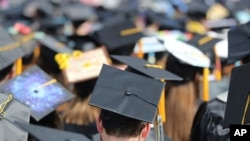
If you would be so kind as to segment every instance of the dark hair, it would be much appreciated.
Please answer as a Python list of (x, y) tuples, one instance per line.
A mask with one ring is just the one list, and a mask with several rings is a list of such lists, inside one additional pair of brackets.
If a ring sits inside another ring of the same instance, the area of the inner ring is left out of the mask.
[(174, 84), (175, 85), (179, 85), (187, 83), (190, 81), (193, 81), (195, 79), (195, 75), (202, 72), (202, 68), (195, 67), (187, 64), (185, 64), (181, 62), (176, 58), (172, 55), (169, 55), (167, 59), (166, 66), (166, 70), (167, 70), (174, 73), (175, 74), (183, 78), (183, 80), (181, 81), (172, 81), (170, 82)]
[(146, 126), (147, 122), (145, 122), (135, 119), (118, 114), (105, 110), (102, 109), (101, 111), (100, 118), (102, 120), (102, 124), (107, 134), (119, 137), (135, 137), (139, 135), (142, 131), (145, 126)]
[(6, 67), (2, 70), (0, 72), (0, 81), (1, 81), (6, 77), (8, 73), (10, 73), (13, 66), (13, 64), (10, 65)]

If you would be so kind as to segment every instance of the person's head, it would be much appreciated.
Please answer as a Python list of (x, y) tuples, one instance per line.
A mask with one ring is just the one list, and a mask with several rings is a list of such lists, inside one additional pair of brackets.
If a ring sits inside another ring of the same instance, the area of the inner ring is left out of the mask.
[(131, 141), (135, 140), (144, 141), (147, 137), (150, 131), (150, 123), (154, 122), (160, 97), (164, 86), (164, 83), (157, 80), (139, 75), (135, 73), (130, 72), (121, 70), (104, 64), (97, 81), (89, 103), (90, 105), (101, 108), (101, 112), (99, 117), (96, 122), (97, 124), (97, 129), (100, 135), (102, 141), (122, 140)]
[(102, 139), (105, 140), (105, 138), (109, 137), (120, 138), (136, 138), (142, 140), (146, 138), (147, 138), (148, 135), (150, 130), (150, 124), (147, 122), (142, 121), (128, 117), (124, 116), (105, 110), (101, 110), (100, 116), (96, 123), (97, 123), (97, 127), (98, 131), (100, 134)]

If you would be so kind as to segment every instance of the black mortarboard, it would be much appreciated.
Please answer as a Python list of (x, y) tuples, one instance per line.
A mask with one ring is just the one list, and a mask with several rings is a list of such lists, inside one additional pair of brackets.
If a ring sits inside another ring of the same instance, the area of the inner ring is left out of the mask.
[(39, 39), (38, 39), (41, 44), (48, 48), (57, 53), (71, 53), (73, 50), (61, 42), (60, 42), (55, 38), (50, 35), (45, 35), (45, 36)]
[(248, 22), (248, 23), (237, 26), (236, 27), (231, 29), (228, 34), (228, 64), (231, 64), (245, 57), (248, 57), (250, 53), (250, 47), (249, 49), (250, 39), (250, 22)]
[(52, 78), (41, 69), (37, 66), (33, 66), (24, 72), (20, 75), (6, 82), (0, 86), (4, 91), (12, 93), (14, 98), (23, 103), (31, 107), (31, 116), (38, 121), (48, 114), (55, 110), (55, 108), (61, 104), (73, 98), (75, 96), (72, 94), (65, 88), (57, 82), (57, 80)]
[(172, 30), (179, 30), (184, 31), (185, 29), (185, 19), (180, 19), (182, 18), (177, 19), (177, 18), (175, 19), (171, 17), (169, 17), (164, 13), (157, 13), (151, 10), (147, 10), (146, 13), (146, 20), (148, 24), (152, 24), (154, 23), (158, 24), (159, 28), (159, 30), (165, 30), (163, 29), (167, 30), (165, 29)]
[(37, 3), (38, 10), (40, 11), (47, 16), (51, 16), (51, 13), (53, 15), (55, 8), (55, 6), (49, 1), (51, 0), (38, 0)]
[(157, 110), (157, 106), (164, 87), (164, 83), (156, 80), (129, 72), (118, 69), (107, 65), (103, 65), (101, 72), (97, 81), (92, 95), (89, 104), (114, 113), (135, 119), (148, 122), (153, 123), (156, 115)]
[(239, 67), (233, 68), (231, 76), (228, 94), (227, 102), (224, 120), (224, 124), (223, 127), (226, 128), (233, 124), (249, 124), (250, 122), (249, 106), (250, 100), (249, 92), (250, 88), (250, 80), (247, 78), (250, 74), (250, 64), (246, 64), (244, 65)]
[(182, 80), (182, 78), (172, 73), (165, 70), (165, 69), (151, 67), (149, 66), (153, 64), (150, 64), (145, 60), (137, 58), (138, 57), (126, 56), (112, 55), (111, 57), (114, 59), (127, 65), (134, 70), (138, 71), (138, 72), (155, 79), (161, 80), (159, 79), (170, 80)]
[(199, 20), (204, 19), (206, 18), (206, 14), (209, 9), (209, 5), (206, 4), (205, 1), (201, 0), (193, 0), (187, 3), (188, 7), (188, 11), (187, 13), (188, 17), (193, 18), (191, 19)]
[(29, 123), (30, 115), (30, 108), (23, 104), (15, 100), (11, 94), (7, 94), (0, 92), (0, 140), (3, 141), (27, 141), (28, 137), (28, 133), (24, 131), (23, 131), (14, 125), (13, 122), (18, 121), (20, 121), (25, 123)]
[(81, 22), (89, 20), (93, 20), (97, 18), (97, 14), (96, 14), (94, 9), (93, 8), (93, 7), (88, 6), (81, 4), (83, 3), (77, 2), (71, 2), (64, 4), (62, 7), (62, 8), (64, 15), (72, 21), (74, 22), (78, 21)]
[(16, 40), (15, 41), (20, 43), (20, 48), (23, 50), (24, 54), (23, 58), (22, 59), (22, 63), (25, 64), (29, 64), (33, 59), (34, 55), (33, 53), (36, 47), (38, 47), (38, 44), (36, 40), (34, 39), (35, 33), (29, 33), (31, 34), (20, 36), (22, 35), (16, 35), (12, 37)]
[(126, 19), (122, 19), (120, 20), (116, 20), (110, 24), (105, 26), (100, 30), (96, 31), (93, 35), (94, 40), (95, 39), (101, 44), (106, 46), (110, 54), (128, 55), (132, 53), (135, 44), (143, 35), (140, 29), (138, 29), (132, 21)]
[[(78, 56), (70, 56), (67, 62), (63, 62), (67, 64), (66, 65), (65, 68), (61, 68), (63, 69), (63, 75), (65, 76), (66, 82), (71, 83), (79, 82), (88, 80), (96, 78), (99, 74), (103, 64), (111, 64), (111, 62), (108, 54), (106, 50), (106, 48), (102, 47), (100, 48), (98, 48), (87, 51), (82, 53)], [(56, 59), (58, 59), (57, 56)]]
[(29, 132), (32, 136), (40, 141), (91, 141), (88, 138), (83, 135), (78, 133), (70, 132), (65, 131), (51, 128), (41, 126), (30, 124), (18, 122), (18, 126), (22, 129)]
[(20, 49), (20, 44), (19, 42), (15, 42), (1, 26), (0, 27), (0, 59), (0, 70), (1, 70), (7, 67), (12, 64), (19, 58), (25, 55), (25, 54), (21, 48)]

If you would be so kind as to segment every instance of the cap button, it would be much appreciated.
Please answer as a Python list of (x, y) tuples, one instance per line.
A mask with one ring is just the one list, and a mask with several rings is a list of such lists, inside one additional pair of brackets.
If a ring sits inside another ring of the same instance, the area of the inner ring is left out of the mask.
[(126, 94), (124, 95), (131, 95), (133, 93), (129, 91), (128, 91), (124, 93)]

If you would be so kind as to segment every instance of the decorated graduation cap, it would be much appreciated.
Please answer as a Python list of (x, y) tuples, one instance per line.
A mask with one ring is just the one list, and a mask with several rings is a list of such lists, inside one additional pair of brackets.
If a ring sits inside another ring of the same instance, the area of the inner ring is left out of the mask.
[(73, 98), (75, 96), (71, 93), (65, 88), (57, 82), (57, 80), (52, 78), (41, 69), (37, 66), (34, 66), (28, 69), (20, 75), (8, 81), (0, 86), (4, 91), (12, 93), (14, 98), (22, 103), (26, 104), (27, 105), (31, 108), (31, 115), (34, 119), (38, 121), (40, 120), (48, 114), (55, 110), (59, 105)]
[(108, 24), (107, 24), (101, 29), (95, 32), (92, 36), (95, 39), (101, 44), (106, 46), (110, 54), (128, 55), (132, 53), (134, 48), (135, 43), (143, 36), (141, 29), (137, 28), (133, 22), (127, 19), (123, 18), (118, 18), (120, 19), (115, 20)]
[(202, 98), (206, 101), (209, 100), (208, 88), (209, 88), (208, 80), (210, 61), (210, 59), (198, 49), (197, 48), (186, 43), (181, 41), (169, 39), (168, 44), (166, 47), (170, 55), (169, 55), (167, 60), (166, 67), (167, 70), (176, 74), (183, 78), (183, 81), (175, 81), (174, 84), (180, 84), (185, 83), (191, 80), (194, 80), (196, 72), (201, 72), (202, 68), (203, 70), (203, 91), (204, 97)]
[(215, 71), (215, 75), (217, 80), (220, 80), (221, 78), (221, 62), (220, 58), (217, 53), (215, 47), (218, 42), (222, 40), (221, 39), (212, 37), (207, 35), (203, 35), (197, 34), (199, 35), (194, 36), (191, 40), (187, 41), (187, 43), (193, 46), (198, 48), (200, 50), (211, 60), (210, 67), (211, 69), (212, 67)]
[(153, 123), (156, 115), (157, 110), (157, 106), (164, 86), (163, 82), (129, 72), (118, 69), (107, 65), (103, 65), (100, 75), (97, 81), (92, 95), (89, 104), (100, 108), (123, 116), (128, 117), (142, 121)]
[(227, 102), (224, 120), (224, 124), (223, 127), (228, 129), (229, 125), (237, 124), (241, 124), (243, 125), (245, 124), (249, 124), (250, 120), (249, 107), (250, 100), (249, 89), (249, 79), (245, 78), (250, 75), (250, 64), (246, 64), (235, 68), (233, 68), (231, 77), (230, 82), (228, 94)]
[(56, 37), (49, 35), (45, 34), (45, 35), (38, 39), (38, 40), (41, 44), (41, 53), (42, 63), (44, 63), (43, 67), (44, 69), (52, 72), (53, 73), (58, 73), (62, 71), (59, 68), (59, 67), (54, 58), (57, 53), (72, 53), (73, 51), (73, 50), (63, 43), (56, 39)]
[(99, 74), (103, 64), (111, 64), (111, 61), (108, 54), (106, 50), (106, 48), (102, 47), (94, 49), (93, 49), (83, 52), (78, 51), (72, 52), (74, 53), (70, 55), (66, 54), (56, 54), (55, 59), (59, 65), (68, 83), (74, 83), (78, 82), (85, 81), (96, 78)]
[(26, 124), (29, 123), (30, 115), (30, 108), (27, 106), (15, 100), (12, 94), (10, 94), (4, 93), (0, 91), (0, 140), (6, 141), (7, 140), (12, 140), (27, 141), (28, 137), (28, 133), (22, 130), (15, 126), (14, 122), (19, 121), (26, 123)]
[(37, 125), (30, 124), (19, 122), (17, 123), (16, 123), (19, 127), (25, 131), (26, 131), (36, 139), (38, 139), (40, 141), (91, 141), (88, 138), (81, 134), (77, 133), (70, 132), (56, 129), (45, 127)]
[(159, 38), (156, 36), (147, 36), (149, 37), (144, 37), (139, 40), (136, 44), (134, 49), (134, 53), (140, 58), (147, 58), (147, 59), (150, 63), (154, 63), (158, 60), (162, 58), (162, 56), (164, 56), (166, 52), (166, 48), (164, 46), (164, 41)]
[(236, 27), (231, 29), (228, 34), (228, 64), (230, 64), (234, 63), (239, 60), (246, 58), (246, 59), (249, 58), (250, 50), (249, 45), (250, 41), (249, 36), (250, 38), (250, 22), (248, 22), (248, 23), (237, 26)]

